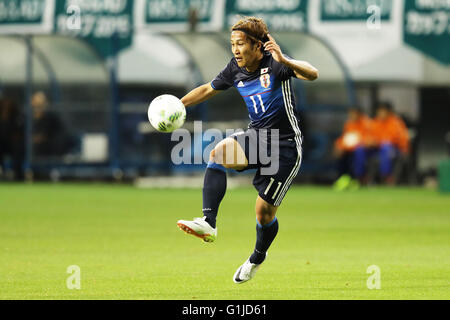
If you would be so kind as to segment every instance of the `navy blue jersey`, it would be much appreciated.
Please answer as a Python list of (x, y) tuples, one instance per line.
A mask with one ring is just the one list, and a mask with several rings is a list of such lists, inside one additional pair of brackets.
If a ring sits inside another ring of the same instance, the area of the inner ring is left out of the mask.
[(240, 68), (234, 57), (211, 83), (211, 86), (216, 90), (225, 90), (233, 86), (237, 89), (243, 98), (247, 106), (249, 114), (250, 120), (249, 128), (262, 129), (279, 129), (280, 139), (296, 138), (297, 141), (301, 141), (301, 133), (299, 127), (299, 118), (296, 109), (296, 104), (291, 84), (291, 77), (295, 77), (294, 71), (286, 66), (274, 60), (272, 56), (269, 52), (265, 52), (258, 69), (254, 72), (250, 73), (244, 68)]

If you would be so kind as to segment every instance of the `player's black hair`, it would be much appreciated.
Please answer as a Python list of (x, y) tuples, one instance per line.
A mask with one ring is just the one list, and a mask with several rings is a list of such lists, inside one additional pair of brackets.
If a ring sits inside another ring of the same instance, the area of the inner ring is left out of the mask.
[(264, 43), (265, 42), (270, 41), (266, 33), (263, 37), (262, 35), (262, 37), (258, 35), (251, 32), (244, 28), (236, 28), (231, 31), (241, 31), (245, 33), (248, 36)]

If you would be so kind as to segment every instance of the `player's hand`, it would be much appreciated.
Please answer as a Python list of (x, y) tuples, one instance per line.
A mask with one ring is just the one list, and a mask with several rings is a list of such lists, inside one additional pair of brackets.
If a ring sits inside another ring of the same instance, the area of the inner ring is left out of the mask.
[(269, 41), (265, 42), (264, 44), (264, 48), (265, 50), (270, 52), (275, 61), (282, 63), (284, 57), (281, 50), (279, 45), (278, 45), (273, 37), (269, 34), (268, 35)]

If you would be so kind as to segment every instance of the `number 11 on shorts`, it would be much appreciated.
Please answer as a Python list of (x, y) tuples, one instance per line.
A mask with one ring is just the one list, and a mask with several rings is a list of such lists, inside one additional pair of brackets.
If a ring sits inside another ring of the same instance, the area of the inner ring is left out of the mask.
[[(270, 182), (264, 193), (264, 195), (268, 195), (267, 194), (275, 180), (272, 178), (270, 178)], [(281, 182), (278, 182), (278, 185), (272, 197), (272, 199), (275, 199), (276, 195), (277, 195), (282, 184)]]

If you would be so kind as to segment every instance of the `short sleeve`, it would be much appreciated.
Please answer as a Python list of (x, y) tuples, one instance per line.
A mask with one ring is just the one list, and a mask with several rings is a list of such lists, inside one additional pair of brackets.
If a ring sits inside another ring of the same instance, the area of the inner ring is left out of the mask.
[[(278, 61), (273, 60), (273, 64), (272, 68), (274, 73), (275, 73), (276, 77), (282, 81), (290, 79), (291, 77), (295, 77), (295, 74), (293, 70), (285, 65), (277, 62)], [(284, 54), (283, 54), (285, 58), (291, 60), (292, 58)]]
[(234, 85), (232, 71), (232, 66), (233, 60), (231, 60), (223, 70), (211, 81), (211, 85), (213, 89), (218, 90), (225, 90), (233, 86)]

